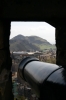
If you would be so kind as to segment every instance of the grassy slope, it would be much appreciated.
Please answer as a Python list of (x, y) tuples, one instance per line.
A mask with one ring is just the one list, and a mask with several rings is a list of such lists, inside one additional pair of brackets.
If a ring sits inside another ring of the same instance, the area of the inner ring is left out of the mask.
[(50, 49), (50, 48), (54, 49), (57, 48), (53, 45), (45, 45), (41, 44), (43, 45), (34, 44), (37, 46), (42, 50), (46, 49)]
[[(31, 50), (35, 49), (33, 50), (39, 50), (40, 47), (40, 50), (48, 49), (53, 48), (51, 49), (55, 49), (55, 46), (50, 44), (48, 41), (37, 36), (29, 36), (27, 37), (26, 35), (26, 37), (22, 35), (19, 35), (17, 36), (12, 39), (11, 38), (10, 45), (10, 49), (14, 51), (19, 51), (31, 49)], [(38, 47), (39, 47), (39, 48), (38, 49)]]
[(13, 41), (15, 40), (12, 41), (11, 39), (10, 46), (10, 50), (13, 51), (20, 51), (25, 50), (23, 51), (28, 50), (38, 50), (40, 49), (36, 46), (32, 44), (25, 40), (21, 40)]
[(44, 39), (37, 36), (29, 36), (27, 37), (29, 41), (35, 45), (41, 49), (39, 50), (49, 49), (51, 49), (49, 48), (55, 49), (55, 46), (50, 44), (47, 40)]

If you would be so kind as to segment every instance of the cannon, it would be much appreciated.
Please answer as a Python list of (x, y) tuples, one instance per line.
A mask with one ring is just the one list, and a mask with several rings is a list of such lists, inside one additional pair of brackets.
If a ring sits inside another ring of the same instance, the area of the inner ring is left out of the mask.
[(39, 61), (37, 58), (33, 57), (27, 57), (23, 59), (20, 63), (18, 69), (18, 71), (20, 78), (29, 83), (29, 84), (40, 100), (66, 100), (66, 70), (61, 66), (59, 66), (55, 64), (47, 63)]

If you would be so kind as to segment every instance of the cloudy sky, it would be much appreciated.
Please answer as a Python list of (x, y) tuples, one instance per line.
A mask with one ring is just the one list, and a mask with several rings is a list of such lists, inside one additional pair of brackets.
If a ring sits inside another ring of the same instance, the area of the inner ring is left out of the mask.
[(29, 36), (33, 35), (34, 36), (35, 35), (47, 40), (48, 41), (53, 44), (55, 43), (55, 28), (47, 23), (45, 22), (12, 22), (11, 25), (11, 32), (10, 39), (17, 35), (21, 34), (25, 36)]

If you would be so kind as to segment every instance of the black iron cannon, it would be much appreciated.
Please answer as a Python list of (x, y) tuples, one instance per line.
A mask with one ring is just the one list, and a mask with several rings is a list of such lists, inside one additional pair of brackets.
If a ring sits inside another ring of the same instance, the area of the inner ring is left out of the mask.
[(32, 88), (33, 89), (40, 100), (66, 100), (66, 70), (61, 66), (60, 66), (53, 64), (42, 62), (37, 59), (38, 58), (32, 57), (27, 57), (23, 59), (19, 65), (18, 72), (20, 77), (24, 80), (29, 83)]

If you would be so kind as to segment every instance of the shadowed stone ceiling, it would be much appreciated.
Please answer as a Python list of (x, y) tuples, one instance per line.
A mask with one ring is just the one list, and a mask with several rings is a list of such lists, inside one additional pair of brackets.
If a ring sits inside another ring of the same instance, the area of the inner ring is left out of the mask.
[(37, 0), (10, 0), (12, 1), (8, 0), (3, 0), (3, 2), (2, 0), (0, 4), (1, 12), (0, 17), (6, 19), (8, 19), (12, 21), (45, 21), (50, 24), (54, 26), (55, 27), (56, 27), (63, 24), (65, 21), (66, 23), (66, 5), (64, 1), (60, 0), (39, 0), (41, 1)]

